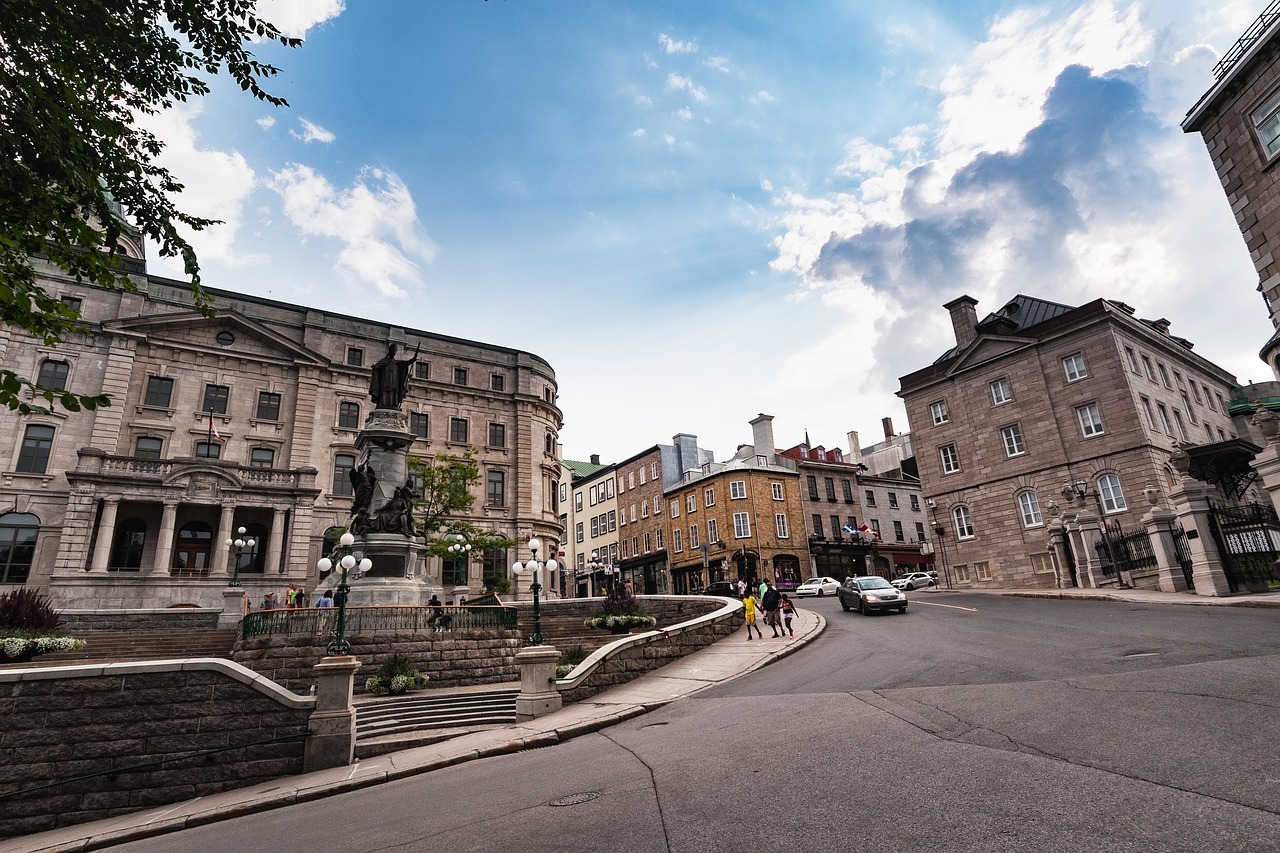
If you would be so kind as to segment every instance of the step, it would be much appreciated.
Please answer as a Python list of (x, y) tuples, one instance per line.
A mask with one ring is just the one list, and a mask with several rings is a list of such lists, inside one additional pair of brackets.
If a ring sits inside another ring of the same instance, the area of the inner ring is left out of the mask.
[(515, 721), (515, 703), (518, 689), (503, 689), (450, 694), (442, 696), (425, 696), (418, 694), (364, 701), (357, 705), (357, 743), (391, 734), (400, 734), (428, 729), (459, 728), (507, 724)]

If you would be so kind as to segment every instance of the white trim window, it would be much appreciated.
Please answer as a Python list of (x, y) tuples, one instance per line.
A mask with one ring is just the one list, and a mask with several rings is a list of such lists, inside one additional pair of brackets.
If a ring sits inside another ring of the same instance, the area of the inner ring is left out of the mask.
[(942, 473), (947, 474), (959, 473), (960, 469), (959, 459), (954, 444), (949, 444), (940, 447), (939, 450)]
[(691, 549), (700, 547), (700, 541), (697, 523), (689, 526), (689, 546)]
[(695, 494), (690, 494), (686, 496), (686, 512), (689, 513), (696, 511), (697, 507)]
[(705, 507), (711, 507), (715, 505), (715, 500), (714, 487), (704, 489)]
[(682, 531), (677, 528), (672, 531), (673, 550), (675, 553), (679, 553), (683, 552), (683, 546)]
[(1280, 91), (1276, 91), (1251, 113), (1250, 117), (1259, 141), (1268, 159), (1280, 153)]
[(649, 518), (649, 503), (648, 499), (644, 499), (641, 503), (641, 518)]
[(930, 413), (933, 425), (940, 425), (950, 421), (949, 412), (945, 400), (940, 400), (930, 404)]
[(783, 484), (774, 481), (771, 485), (772, 500), (777, 501), (781, 501), (785, 499), (784, 497)]
[(680, 514), (680, 503), (678, 499), (674, 499), (670, 501), (670, 510), (671, 518), (678, 518)]
[(736, 539), (743, 539), (751, 537), (751, 530), (749, 514), (746, 512), (737, 512), (733, 513), (734, 533)]
[(1099, 477), (1096, 482), (1098, 493), (1102, 501), (1105, 512), (1110, 513), (1120, 512), (1127, 509), (1127, 504), (1123, 495), (1119, 479), (1115, 474), (1106, 474)]
[(1083, 357), (1081, 353), (1075, 353), (1062, 359), (1063, 368), (1068, 382), (1075, 382), (1088, 377), (1088, 374)]
[(719, 541), (718, 532), (718, 521), (714, 518), (709, 518), (707, 524), (707, 534), (708, 542), (714, 544)]
[(1104, 431), (1097, 403), (1090, 403), (1076, 408), (1078, 420), (1083, 436), (1088, 437), (1104, 433)]
[(990, 383), (990, 389), (993, 405), (1002, 405), (1012, 401), (1012, 394), (1010, 382), (1007, 378), (1001, 378)]
[(783, 513), (776, 513), (775, 518), (776, 536), (780, 539), (785, 539), (789, 538), (789, 533), (787, 520), (787, 516)]
[(1023, 491), (1017, 498), (1023, 526), (1027, 528), (1039, 527), (1043, 526), (1043, 518), (1036, 493), (1032, 491)]
[(1019, 425), (1015, 424), (1002, 429), (1001, 433), (1005, 451), (1008, 458), (1025, 454), (1026, 450), (1023, 440)]
[(971, 516), (966, 506), (961, 505), (955, 507), (952, 511), (953, 519), (957, 540), (965, 540), (975, 538), (975, 534)]
[(731, 500), (746, 499), (746, 494), (745, 481), (730, 481), (730, 494)]

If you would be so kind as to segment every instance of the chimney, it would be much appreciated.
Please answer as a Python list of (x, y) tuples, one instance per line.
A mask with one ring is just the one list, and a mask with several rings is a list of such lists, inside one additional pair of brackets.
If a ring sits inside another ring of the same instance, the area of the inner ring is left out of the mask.
[(857, 463), (861, 462), (862, 456), (862, 448), (861, 450), (859, 435), (857, 431), (849, 431), (847, 434), (850, 450), (850, 461)]
[(590, 463), (594, 465), (600, 465), (600, 454), (590, 454)]
[(882, 418), (882, 425), (884, 436), (886, 440), (893, 438), (895, 434), (893, 428), (892, 420), (889, 416)]
[(772, 458), (776, 451), (772, 426), (773, 416), (761, 413), (756, 418), (749, 422), (753, 429), (753, 441), (755, 448), (755, 454)]
[(976, 309), (977, 301), (971, 297), (964, 295), (942, 306), (950, 312), (957, 348), (964, 348), (977, 339), (977, 316)]
[(688, 470), (699, 468), (701, 463), (698, 457), (697, 439), (695, 435), (681, 433), (673, 436), (672, 440), (676, 454), (675, 475), (679, 475)]

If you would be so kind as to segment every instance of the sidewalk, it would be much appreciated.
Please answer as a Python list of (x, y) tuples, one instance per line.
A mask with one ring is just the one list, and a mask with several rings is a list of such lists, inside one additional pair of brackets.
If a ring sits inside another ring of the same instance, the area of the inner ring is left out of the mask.
[(728, 682), (793, 653), (818, 636), (826, 626), (824, 617), (804, 607), (794, 622), (795, 638), (748, 639), (741, 631), (637, 679), (540, 717), (503, 727), (469, 733), (429, 745), (372, 757), (345, 767), (282, 778), (250, 787), (117, 817), (0, 841), (0, 853), (61, 853), (92, 850), (354, 790), (472, 760), (556, 744), (642, 714), (715, 685)]
[(964, 593), (1039, 598), (1107, 600), (1140, 603), (1203, 606), (1261, 607), (1280, 607), (1280, 591), (1250, 594), (1244, 593), (1226, 596), (1204, 596), (1189, 592), (1164, 592), (1152, 590), (1102, 588), (1036, 589), (945, 589), (937, 587), (925, 590), (917, 590), (916, 594), (924, 593), (931, 594)]

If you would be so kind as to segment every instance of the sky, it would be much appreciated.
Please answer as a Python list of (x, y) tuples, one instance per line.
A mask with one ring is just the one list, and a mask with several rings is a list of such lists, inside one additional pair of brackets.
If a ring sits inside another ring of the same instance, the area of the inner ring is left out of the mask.
[[(158, 116), (152, 126), (166, 143), (163, 161), (185, 185), (181, 209), (225, 223), (193, 236), (205, 285), (529, 351), (547, 360), (558, 375), (565, 458), (616, 462), (687, 432), (723, 461), (752, 438), (749, 420), (770, 413), (779, 448), (803, 442), (848, 449), (847, 432), (857, 430), (864, 446), (883, 439), (882, 417), (908, 432), (898, 378), (928, 365), (955, 343), (944, 303), (967, 293), (984, 317), (1019, 293), (1075, 306), (1102, 297), (1132, 304), (1139, 317), (1171, 320), (1171, 331), (1244, 382), (1272, 378), (1256, 354), (1272, 333), (1252, 265), (1200, 136), (1182, 133), (1179, 122), (1213, 82), (1211, 68), (1267, 6), (1265, 0), (1096, 0), (1031, 3), (984, 0), (787, 0), (377, 0), (262, 0), (260, 13), (305, 42), (294, 50), (264, 43), (255, 52), (282, 69), (265, 87), (290, 103), (274, 109), (221, 80), (208, 97)], [(181, 279), (181, 266), (152, 254), (150, 271)]]

